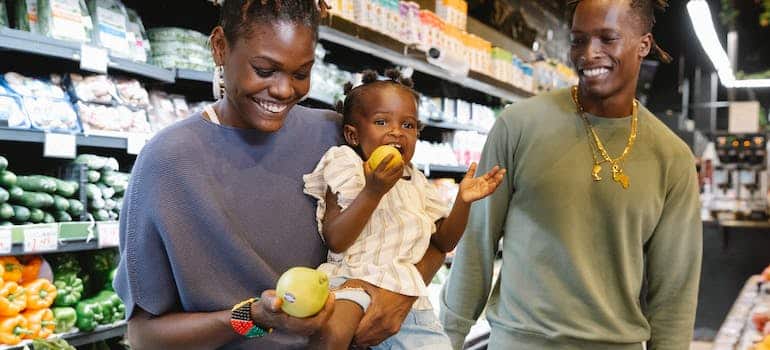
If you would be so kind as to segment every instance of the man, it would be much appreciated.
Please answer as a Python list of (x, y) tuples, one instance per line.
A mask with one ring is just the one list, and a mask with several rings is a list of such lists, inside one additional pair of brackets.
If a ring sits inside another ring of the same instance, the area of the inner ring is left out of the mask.
[[(572, 23), (571, 58), (580, 78), (578, 87), (552, 92), (516, 104), (502, 114), (489, 134), (479, 171), (487, 171), (496, 164), (509, 170), (495, 194), (473, 205), (470, 222), (454, 259), (451, 274), (442, 294), (442, 321), (456, 349), (461, 349), (466, 333), (485, 308), (491, 327), (489, 349), (563, 350), (578, 349), (636, 349), (669, 350), (688, 349), (692, 335), (701, 262), (702, 231), (695, 162), (688, 146), (634, 99), (641, 62), (654, 48), (665, 61), (671, 58), (658, 48), (651, 35), (655, 7), (665, 7), (665, 1), (643, 0), (584, 0), (577, 2)], [(502, 236), (502, 270), (490, 294), (495, 256)], [(642, 294), (644, 280), (647, 292)]]

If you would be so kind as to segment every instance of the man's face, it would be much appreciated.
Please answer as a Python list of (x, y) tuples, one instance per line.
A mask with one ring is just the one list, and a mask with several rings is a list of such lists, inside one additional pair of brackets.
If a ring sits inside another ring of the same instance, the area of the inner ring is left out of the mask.
[(651, 34), (642, 32), (640, 20), (631, 7), (629, 0), (583, 0), (577, 5), (572, 24), (570, 58), (578, 72), (582, 91), (591, 96), (604, 99), (630, 89), (635, 90), (642, 59), (649, 54), (652, 41)]

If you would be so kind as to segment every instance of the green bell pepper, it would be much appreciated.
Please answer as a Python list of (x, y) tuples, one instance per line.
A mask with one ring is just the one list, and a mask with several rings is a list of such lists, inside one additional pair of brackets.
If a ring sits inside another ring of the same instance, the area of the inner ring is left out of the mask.
[(73, 272), (77, 273), (81, 272), (81, 267), (79, 262), (75, 255), (67, 253), (59, 254), (52, 255), (46, 258), (48, 260), (52, 267), (54, 274), (58, 273)]
[(107, 276), (111, 270), (116, 267), (117, 253), (115, 249), (110, 248), (96, 251), (88, 258), (91, 263), (92, 269), (94, 272), (98, 272)]
[(72, 306), (78, 303), (81, 299), (84, 289), (84, 285), (82, 279), (79, 278), (75, 272), (69, 272), (65, 273), (60, 273), (55, 275), (54, 284), (57, 289), (57, 295), (53, 305), (57, 306)]
[(77, 317), (76, 326), (80, 331), (87, 332), (94, 330), (99, 325), (103, 318), (103, 313), (101, 304), (90, 299), (88, 299), (79, 301), (75, 308)]
[(53, 307), (52, 310), (56, 322), (55, 331), (57, 333), (62, 333), (66, 332), (70, 330), (75, 326), (77, 319), (77, 314), (75, 309), (71, 307)]
[(109, 291), (105, 290), (100, 292), (94, 299), (102, 301), (102, 308), (110, 308), (110, 318), (109, 322), (104, 321), (110, 323), (116, 322), (125, 318), (125, 307), (122, 301), (118, 295), (113, 291)]
[(117, 268), (115, 268), (108, 275), (104, 285), (104, 290), (110, 291), (114, 291), (113, 282), (114, 281), (117, 270)]

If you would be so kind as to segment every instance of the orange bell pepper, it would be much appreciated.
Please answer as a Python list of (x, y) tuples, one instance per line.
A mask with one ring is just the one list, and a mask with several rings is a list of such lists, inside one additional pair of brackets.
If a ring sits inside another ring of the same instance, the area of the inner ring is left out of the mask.
[(30, 332), (27, 328), (28, 320), (21, 315), (18, 315), (10, 317), (0, 317), (0, 344), (15, 345), (21, 342), (23, 336)]
[(53, 303), (57, 295), (57, 290), (53, 283), (45, 279), (41, 278), (25, 284), (23, 286), (26, 294), (27, 300), (26, 308), (32, 310), (44, 309), (50, 307)]
[(47, 339), (54, 331), (56, 324), (53, 313), (51, 309), (41, 309), (39, 310), (33, 310), (25, 311), (22, 315), (27, 320), (30, 333), (23, 335), (23, 339)]
[(9, 255), (4, 257), (0, 257), (0, 265), (4, 266), (3, 280), (7, 282), (9, 281), (18, 283), (22, 278), (22, 266), (18, 259)]
[(23, 264), (22, 271), (22, 282), (25, 283), (33, 281), (38, 277), (42, 264), (42, 258), (39, 256), (31, 256), (26, 259)]
[(27, 298), (23, 287), (14, 282), (5, 282), (0, 290), (0, 316), (16, 316), (27, 306)]

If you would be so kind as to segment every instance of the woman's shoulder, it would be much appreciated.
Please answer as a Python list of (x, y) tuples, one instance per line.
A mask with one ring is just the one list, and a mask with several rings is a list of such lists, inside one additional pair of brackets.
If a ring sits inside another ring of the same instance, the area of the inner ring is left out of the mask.
[(340, 114), (332, 110), (311, 108), (299, 105), (295, 105), (289, 113), (291, 117), (290, 119), (295, 120), (300, 123), (306, 124), (310, 124), (326, 128), (331, 128), (340, 129), (342, 118)]

